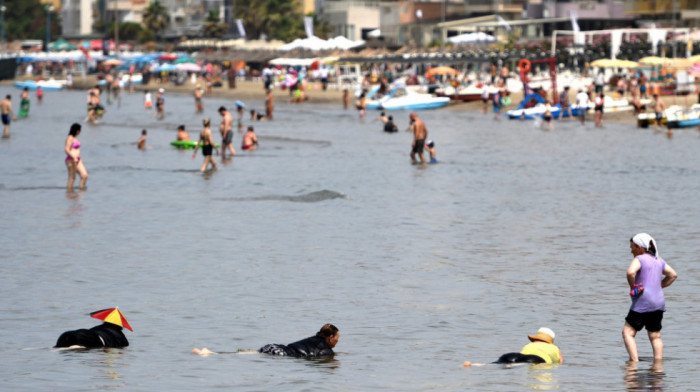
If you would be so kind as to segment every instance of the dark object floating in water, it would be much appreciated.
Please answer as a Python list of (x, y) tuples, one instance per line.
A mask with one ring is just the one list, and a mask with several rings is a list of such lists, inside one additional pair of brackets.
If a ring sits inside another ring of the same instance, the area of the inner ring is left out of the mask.
[(347, 197), (341, 193), (329, 190), (322, 190), (296, 196), (280, 195), (259, 196), (257, 197), (234, 198), (231, 200), (238, 201), (289, 201), (294, 202), (309, 203), (341, 198)]

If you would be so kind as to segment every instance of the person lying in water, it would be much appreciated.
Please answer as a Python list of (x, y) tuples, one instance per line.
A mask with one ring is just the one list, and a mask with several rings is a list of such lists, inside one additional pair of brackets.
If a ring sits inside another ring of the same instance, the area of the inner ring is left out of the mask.
[(123, 332), (123, 328), (117, 325), (105, 321), (104, 323), (89, 329), (82, 329), (67, 331), (60, 335), (54, 348), (84, 347), (85, 348), (121, 348), (129, 346), (129, 342)]
[(536, 335), (527, 335), (531, 342), (522, 348), (521, 353), (508, 353), (501, 356), (496, 362), (505, 364), (512, 363), (536, 363), (559, 364), (563, 364), (563, 357), (559, 348), (553, 344), (555, 337), (555, 333), (549, 328), (544, 327), (539, 329)]
[[(243, 350), (238, 353), (252, 353), (256, 352), (270, 355), (285, 356), (301, 358), (311, 358), (330, 357), (334, 355), (333, 349), (336, 345), (339, 339), (339, 332), (338, 328), (331, 324), (326, 324), (313, 336), (287, 345), (277, 344), (267, 344), (256, 351), (252, 350)], [(205, 347), (201, 349), (196, 348), (191, 352), (204, 356), (216, 354)]]

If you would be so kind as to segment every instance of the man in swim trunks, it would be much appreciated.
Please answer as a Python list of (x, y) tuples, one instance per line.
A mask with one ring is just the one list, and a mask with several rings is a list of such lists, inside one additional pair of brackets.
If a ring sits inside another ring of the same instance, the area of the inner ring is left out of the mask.
[(156, 112), (154, 116), (154, 118), (158, 118), (160, 120), (164, 119), (164, 89), (160, 88), (158, 91), (156, 98)]
[[(221, 150), (221, 154), (222, 160), (225, 159), (225, 152), (227, 148), (230, 152), (232, 157), (236, 154), (235, 150), (232, 145), (233, 134), (232, 129), (232, 117), (225, 107), (221, 106), (219, 109), (219, 112), (222, 117), (222, 122), (220, 126), (220, 131), (222, 138)], [(242, 114), (242, 108), (241, 111)]]
[(661, 126), (661, 122), (663, 117), (664, 112), (666, 108), (665, 104), (658, 94), (654, 94), (653, 97), (654, 103), (655, 119), (655, 123), (657, 130), (660, 130)]
[(0, 106), (2, 122), (4, 125), (4, 130), (3, 137), (8, 139), (9, 135), (10, 127), (11, 120), (17, 120), (12, 109), (11, 101), (11, 95), (8, 94), (4, 100), (0, 101)]
[(414, 111), (410, 115), (411, 124), (410, 129), (414, 136), (414, 140), (412, 145), (412, 149), (410, 155), (412, 162), (416, 162), (415, 154), (419, 155), (421, 163), (425, 163), (425, 160), (423, 152), (426, 138), (427, 138), (427, 130), (423, 121), (417, 117)]
[(197, 84), (194, 93), (196, 112), (197, 113), (202, 113), (204, 110), (202, 99), (203, 97), (203, 91), (201, 87), (201, 85)]
[(267, 119), (272, 120), (273, 120), (274, 102), (274, 98), (272, 94), (272, 90), (271, 89), (267, 89), (266, 100), (265, 99), (266, 115)]
[(564, 119), (564, 114), (567, 113), (569, 118), (573, 118), (572, 112), (571, 109), (569, 102), (569, 86), (566, 86), (562, 92), (560, 94), (559, 98), (561, 106), (561, 113), (559, 119)]
[(258, 141), (257, 137), (252, 126), (249, 126), (246, 133), (243, 135), (242, 149), (250, 151), (257, 149)]

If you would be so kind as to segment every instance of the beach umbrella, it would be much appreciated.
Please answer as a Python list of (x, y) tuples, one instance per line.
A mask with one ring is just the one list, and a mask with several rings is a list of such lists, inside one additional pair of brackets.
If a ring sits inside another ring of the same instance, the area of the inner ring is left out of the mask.
[(157, 69), (157, 71), (164, 71), (168, 72), (172, 71), (176, 71), (177, 69), (175, 65), (166, 63), (162, 63)]
[(126, 319), (116, 306), (115, 308), (104, 309), (90, 313), (91, 317), (128, 329), (132, 332), (133, 330)]
[(693, 76), (700, 76), (700, 64), (695, 64), (697, 65), (693, 65), (689, 70), (688, 73)]
[(666, 58), (663, 58), (655, 56), (650, 56), (640, 59), (639, 62), (640, 64), (653, 65), (666, 65), (670, 63), (670, 59)]
[(202, 67), (199, 65), (192, 63), (182, 63), (180, 64), (175, 65), (175, 66), (178, 71), (193, 72), (200, 72)]
[(117, 59), (109, 59), (105, 61), (104, 60), (103, 64), (112, 66), (114, 65), (118, 66), (123, 64), (123, 62)]
[(437, 75), (457, 75), (460, 73), (451, 67), (441, 66), (442, 67), (437, 67), (429, 69), (426, 74), (427, 77)]
[(77, 46), (73, 45), (64, 39), (60, 38), (59, 39), (52, 43), (49, 47), (50, 50), (55, 50), (62, 51), (73, 50), (77, 49)]
[(630, 68), (638, 66), (638, 63), (632, 61), (619, 59), (599, 59), (594, 61), (590, 64), (592, 67), (607, 68)]
[(193, 63), (196, 63), (196, 60), (189, 57), (180, 57), (174, 61), (174, 64)]
[(161, 61), (172, 61), (177, 60), (177, 55), (173, 54), (166, 54), (159, 56), (157, 59)]

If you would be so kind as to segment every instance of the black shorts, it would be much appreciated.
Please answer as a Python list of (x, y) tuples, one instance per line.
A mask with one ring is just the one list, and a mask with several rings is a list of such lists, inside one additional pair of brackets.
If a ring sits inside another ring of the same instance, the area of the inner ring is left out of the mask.
[(637, 331), (640, 331), (643, 327), (647, 329), (648, 332), (659, 332), (662, 328), (662, 322), (664, 311), (657, 311), (642, 313), (637, 312), (630, 310), (625, 320), (625, 321)]
[(419, 140), (415, 140), (415, 142), (412, 151), (413, 153), (422, 154), (424, 149), (425, 139), (421, 139)]
[(202, 152), (203, 156), (210, 156), (212, 155), (213, 147), (212, 145), (203, 145), (202, 148)]
[(232, 130), (228, 130), (225, 134), (222, 144), (224, 145), (228, 145), (232, 143), (233, 135), (233, 134)]
[(2, 123), (5, 125), (9, 125), (11, 121), (10, 115), (8, 114), (2, 114), (1, 119), (2, 117)]
[(603, 91), (603, 85), (595, 85), (595, 93), (602, 93)]
[(552, 118), (552, 116), (545, 116), (543, 117), (544, 121), (549, 122), (551, 122)]

